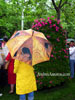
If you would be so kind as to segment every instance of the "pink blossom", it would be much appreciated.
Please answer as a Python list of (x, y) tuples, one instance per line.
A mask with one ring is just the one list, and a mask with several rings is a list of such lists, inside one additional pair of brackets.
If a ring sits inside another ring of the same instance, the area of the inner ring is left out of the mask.
[(68, 52), (66, 50), (62, 50), (66, 53)]
[(47, 19), (41, 18), (40, 19), (41, 21), (45, 21)]
[(58, 29), (55, 30), (58, 31)]
[(64, 44), (67, 45), (67, 43)]
[(63, 32), (63, 37), (65, 35)]
[(66, 50), (69, 50), (69, 48), (66, 48)]
[(47, 25), (47, 23), (44, 24)]
[(34, 25), (31, 27), (34, 28), (36, 26)]
[(64, 41), (67, 42), (67, 40)]
[(56, 25), (56, 31), (60, 30), (59, 29), (58, 25), (57, 27)]
[(34, 20), (34, 22), (38, 23), (38, 20)]
[(40, 84), (41, 86), (42, 82), (40, 82)]
[(59, 38), (55, 39), (59, 42), (60, 41)]
[(40, 22), (43, 24), (44, 24), (44, 22)]
[(57, 24), (53, 24), (53, 27), (57, 26), (55, 25)]
[(36, 29), (39, 30), (39, 28)]
[(42, 27), (42, 25), (39, 21), (38, 26)]
[(43, 20), (43, 18), (40, 18), (40, 20)]
[(60, 56), (57, 57), (60, 58)]
[(51, 28), (52, 28), (52, 25), (48, 26)]
[(62, 26), (59, 27), (64, 28)]
[(63, 56), (66, 58), (68, 58), (68, 56)]
[(53, 21), (49, 20), (49, 24), (53, 23), (51, 22)]
[(50, 16), (53, 17), (55, 16)]
[(57, 19), (53, 19), (56, 21), (57, 21)]
[(44, 22), (40, 22), (44, 25), (46, 24)]
[(58, 25), (60, 22), (60, 20), (58, 20), (57, 23)]
[(48, 17), (48, 19), (49, 21), (50, 17)]
[(64, 32), (67, 32), (65, 29)]
[(47, 38), (50, 38), (52, 36), (47, 35)]
[(52, 84), (52, 81), (49, 81), (50, 84)]
[(34, 25), (34, 22), (31, 24)]
[(35, 24), (35, 26), (36, 28), (38, 24)]
[(54, 57), (52, 53), (51, 56), (52, 57)]

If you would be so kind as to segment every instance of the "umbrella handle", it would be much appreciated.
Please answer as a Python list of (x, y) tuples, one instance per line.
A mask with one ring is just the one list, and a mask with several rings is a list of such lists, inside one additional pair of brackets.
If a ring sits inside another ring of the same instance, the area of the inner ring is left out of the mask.
[(34, 29), (32, 32), (32, 37), (34, 33)]

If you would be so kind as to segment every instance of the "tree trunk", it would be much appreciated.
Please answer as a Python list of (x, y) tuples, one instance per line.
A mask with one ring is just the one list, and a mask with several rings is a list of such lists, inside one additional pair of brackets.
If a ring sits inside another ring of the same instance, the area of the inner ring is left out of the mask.
[(52, 3), (56, 11), (57, 15), (57, 20), (60, 20), (61, 10), (62, 7), (66, 4), (67, 4), (68, 0), (65, 0), (62, 4), (62, 0), (60, 0), (58, 7), (55, 2), (55, 0), (52, 0)]
[(60, 20), (60, 8), (57, 12), (57, 20)]

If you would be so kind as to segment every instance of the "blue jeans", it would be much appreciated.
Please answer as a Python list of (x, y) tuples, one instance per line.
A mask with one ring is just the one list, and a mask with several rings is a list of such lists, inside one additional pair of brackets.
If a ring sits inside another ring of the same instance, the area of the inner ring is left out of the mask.
[(75, 60), (70, 60), (70, 66), (71, 74), (71, 78), (74, 78), (74, 68)]
[[(34, 92), (32, 92), (28, 94), (28, 100), (34, 100)], [(22, 95), (20, 95), (20, 100), (26, 100), (26, 94)]]

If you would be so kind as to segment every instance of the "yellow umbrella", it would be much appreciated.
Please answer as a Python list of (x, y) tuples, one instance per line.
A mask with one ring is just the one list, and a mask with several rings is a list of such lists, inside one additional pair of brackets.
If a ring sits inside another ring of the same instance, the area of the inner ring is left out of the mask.
[(18, 59), (19, 60), (27, 63), (31, 65), (33, 65), (37, 64), (41, 62), (48, 61), (50, 58), (51, 53), (52, 49), (52, 45), (51, 44), (46, 38), (43, 33), (35, 31), (31, 29), (27, 30), (22, 30), (15, 32), (7, 43), (8, 44), (6, 44), (8, 48), (10, 53), (11, 53), (11, 55), (14, 59)]

